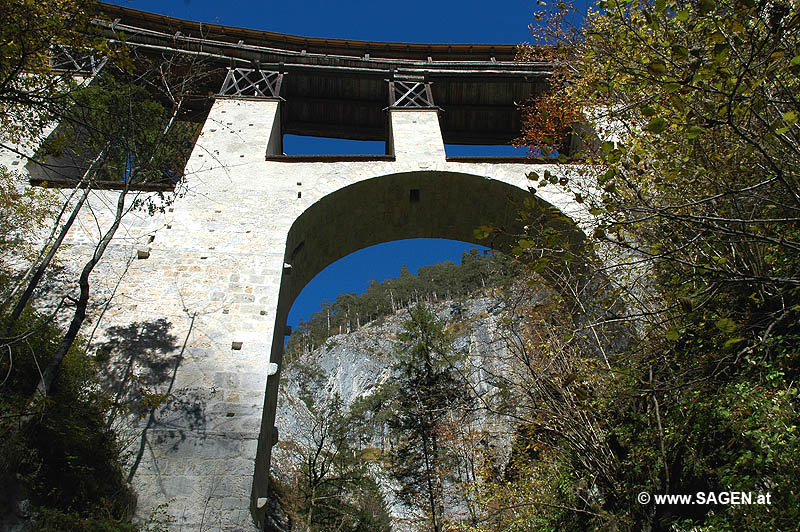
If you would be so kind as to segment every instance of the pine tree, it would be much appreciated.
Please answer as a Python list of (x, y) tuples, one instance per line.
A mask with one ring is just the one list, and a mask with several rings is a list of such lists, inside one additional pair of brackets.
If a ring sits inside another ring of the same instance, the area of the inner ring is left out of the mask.
[(392, 414), (388, 424), (397, 444), (392, 458), (391, 475), (402, 486), (398, 495), (407, 505), (421, 509), (430, 521), (431, 531), (440, 532), (443, 528), (443, 496), (445, 476), (449, 469), (446, 449), (437, 432), (441, 421), (469, 400), (468, 391), (455, 366), (456, 358), (452, 351), (443, 323), (429, 308), (420, 302), (410, 312), (410, 319), (404, 323), (403, 330), (398, 336), (397, 350), (398, 362), (395, 367), (397, 377), (393, 384)]

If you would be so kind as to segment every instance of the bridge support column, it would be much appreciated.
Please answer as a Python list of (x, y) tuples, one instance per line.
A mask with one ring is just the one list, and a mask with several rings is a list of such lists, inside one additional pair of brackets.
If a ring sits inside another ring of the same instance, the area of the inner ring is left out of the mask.
[(445, 162), (445, 150), (439, 123), (438, 109), (392, 108), (389, 112), (389, 133), (390, 153), (394, 154), (398, 162), (418, 160), (426, 163)]
[[(395, 164), (411, 170), (427, 169), (445, 163), (445, 151), (439, 124), (438, 108), (390, 108), (389, 116), (388, 152), (395, 156)], [(274, 425), (282, 358), (283, 336), (281, 332), (273, 336), (271, 362), (276, 372), (270, 374), (267, 382), (265, 402), (254, 475), (251, 502), (251, 511), (259, 523), (263, 520), (268, 500), (269, 478), (272, 449), (278, 438), (278, 433)], [(286, 284), (281, 291), (281, 299), (276, 303), (277, 312), (275, 327), (282, 327), (291, 303), (291, 282), (296, 281), (289, 278), (292, 267), (285, 267), (280, 278)], [(321, 175), (306, 175), (301, 181), (325, 179), (326, 172), (335, 173), (335, 165), (330, 165)], [(283, 176), (289, 169), (273, 162), (276, 177)], [(294, 259), (292, 250), (287, 248), (287, 255), (283, 260), (288, 263)], [(321, 253), (313, 245), (304, 251), (312, 254)], [(303, 196), (304, 204), (309, 205), (314, 201), (312, 197)], [(303, 174), (295, 170), (296, 179), (290, 179), (295, 183)], [(304, 254), (300, 253), (296, 258), (301, 261)], [(297, 245), (289, 243), (291, 249)], [(295, 288), (302, 289), (302, 283)], [(359, 208), (356, 202), (352, 207)], [(297, 246), (298, 251), (304, 246)], [(348, 176), (351, 180), (356, 176)]]
[[(265, 171), (265, 153), (280, 150), (279, 100), (219, 98), (215, 101), (186, 168), (186, 193), (164, 215), (161, 227), (156, 229), (147, 260), (133, 261), (117, 300), (134, 302), (136, 310), (124, 312), (120, 318), (143, 323), (163, 319), (174, 339), (164, 362), (173, 381), (170, 399), (146, 426), (140, 459), (133, 483), (138, 492), (142, 518), (157, 505), (168, 503), (175, 530), (253, 531), (249, 507), (264, 401), (283, 264), (286, 233), (293, 217), (281, 212), (292, 192), (282, 176)], [(169, 380), (153, 387), (158, 391), (165, 390)]]

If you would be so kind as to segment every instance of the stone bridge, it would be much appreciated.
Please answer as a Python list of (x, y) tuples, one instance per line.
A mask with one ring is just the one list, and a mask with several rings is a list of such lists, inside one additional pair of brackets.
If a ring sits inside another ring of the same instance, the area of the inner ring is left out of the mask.
[[(144, 382), (155, 361), (162, 361), (161, 378), (152, 385), (174, 397), (161, 410), (129, 427), (131, 459), (138, 463), (133, 482), (139, 494), (139, 515), (145, 516), (159, 504), (167, 504), (177, 530), (251, 530), (260, 527), (267, 498), (271, 449), (280, 436), (274, 424), (287, 314), (304, 285), (329, 264), (358, 249), (395, 239), (437, 237), (473, 242), (476, 227), (491, 224), (519, 230), (518, 205), (527, 198), (554, 207), (575, 220), (583, 217), (580, 204), (551, 187), (531, 196), (526, 175), (530, 170), (560, 172), (550, 161), (510, 157), (447, 157), (445, 144), (503, 144), (516, 137), (521, 126), (517, 104), (547, 87), (548, 63), (515, 63), (513, 45), (426, 45), (316, 39), (196, 23), (106, 5), (111, 23), (103, 23), (109, 40), (122, 38), (146, 52), (176, 51), (201, 57), (220, 70), (208, 82), (216, 96), (195, 102), (194, 112), (203, 118), (202, 132), (186, 166), (186, 191), (165, 213), (152, 216), (131, 212), (91, 283), (98, 310), (90, 329), (99, 324), (94, 341), (123, 363), (137, 359), (138, 375)], [(286, 133), (385, 141), (385, 155), (284, 156), (281, 140)], [(115, 191), (96, 191), (90, 201), (94, 210), (70, 236), (69, 265), (91, 251)], [(478, 242), (500, 248), (507, 242)]]

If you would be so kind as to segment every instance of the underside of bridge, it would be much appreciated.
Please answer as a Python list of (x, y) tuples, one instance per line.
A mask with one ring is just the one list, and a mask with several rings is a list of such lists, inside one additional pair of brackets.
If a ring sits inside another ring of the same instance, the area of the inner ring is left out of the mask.
[[(278, 91), (268, 93), (286, 100), (281, 115), (282, 133), (368, 140), (386, 140), (386, 108), (393, 105), (390, 82), (400, 84), (394, 88), (405, 92), (408, 83), (420, 81), (428, 84), (433, 101), (428, 103), (442, 110), (440, 118), (443, 139), (446, 144), (507, 144), (519, 135), (521, 124), (519, 105), (546, 89), (551, 66), (548, 62), (515, 62), (516, 47), (512, 45), (451, 44), (414, 44), (311, 38), (187, 21), (103, 3), (103, 31), (112, 42), (123, 40), (147, 55), (158, 56), (165, 51), (179, 50), (199, 61), (204, 73), (187, 113), (199, 116), (208, 111), (213, 100), (207, 95), (219, 93), (230, 70), (243, 69), (249, 71), (248, 80), (262, 83), (261, 91), (268, 91), (265, 85), (279, 83)], [(227, 95), (257, 95), (252, 91), (238, 94), (237, 89), (249, 84), (240, 81)]]
[[(553, 207), (540, 199), (531, 204), (531, 195), (527, 191), (499, 180), (461, 173), (436, 171), (418, 171), (381, 176), (352, 184), (322, 198), (299, 216), (288, 233), (285, 262), (291, 266), (291, 275), (286, 278), (289, 299), (293, 302), (308, 282), (331, 263), (360, 249), (382, 243), (411, 238), (439, 238), (469, 242), (508, 252), (525, 229), (519, 214), (521, 210), (545, 212)], [(478, 239), (475, 235), (476, 228), (491, 225), (499, 231), (489, 239)]]

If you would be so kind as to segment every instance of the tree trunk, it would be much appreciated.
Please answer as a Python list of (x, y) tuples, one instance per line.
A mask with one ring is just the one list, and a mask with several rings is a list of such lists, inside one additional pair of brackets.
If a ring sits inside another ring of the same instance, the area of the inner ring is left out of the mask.
[(11, 330), (27, 305), (43, 276), (45, 271), (49, 265), (70, 229), (89, 194), (91, 189), (87, 186), (86, 190), (74, 207), (70, 216), (65, 223), (56, 239), (50, 249), (29, 281), (25, 290), (11, 312), (6, 328), (7, 333)]
[[(135, 170), (130, 173), (123, 188), (120, 192), (117, 201), (114, 222), (102, 237), (96, 248), (90, 260), (86, 262), (79, 278), (79, 285), (80, 291), (73, 317), (63, 340), (42, 374), (41, 380), (34, 395), (46, 395), (65, 357), (75, 340), (85, 319), (89, 298), (89, 277), (95, 266), (99, 263), (120, 225), (125, 212), (125, 201), (135, 174)], [(163, 130), (161, 140), (166, 137), (182, 105), (182, 100), (177, 102), (170, 118)], [(103, 150), (92, 163), (84, 176), (89, 174), (97, 162), (101, 161), (106, 150)], [(152, 163), (156, 154), (155, 149), (148, 160), (148, 165)]]
[(430, 450), (429, 451), (427, 433), (424, 429), (422, 433), (423, 445), (423, 454), (425, 461), (425, 470), (429, 502), (431, 514), (432, 527), (434, 532), (439, 532), (439, 525), (436, 517), (435, 492), (433, 484), (433, 477), (434, 473), (432, 469)]
[(84, 174), (77, 186), (86, 185), (85, 191), (73, 209), (70, 215), (50, 249), (29, 281), (25, 290), (12, 311), (6, 329), (7, 333), (11, 330), (23, 311), (29, 301), (56, 253), (73, 224), (91, 191), (91, 187), (88, 181), (89, 177), (98, 163), (103, 160), (105, 151), (104, 149), (92, 162)]
[(127, 194), (127, 184), (125, 189), (121, 191), (118, 197), (114, 221), (99, 242), (90, 260), (86, 262), (79, 278), (79, 285), (80, 291), (74, 314), (64, 338), (43, 372), (41, 380), (37, 387), (35, 395), (41, 395), (46, 396), (67, 353), (73, 344), (85, 319), (89, 298), (89, 277), (95, 267), (99, 262), (121, 223), (125, 210), (125, 201)]

